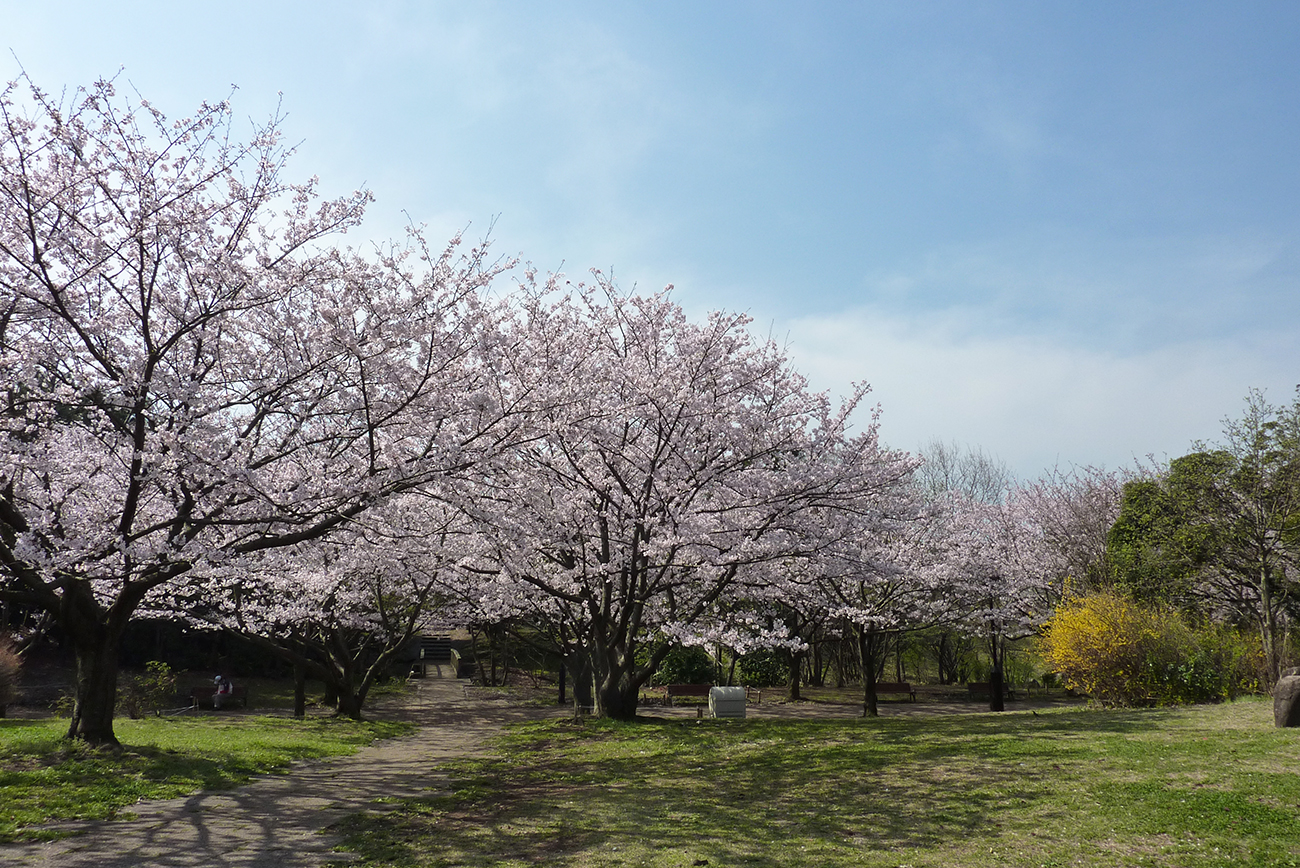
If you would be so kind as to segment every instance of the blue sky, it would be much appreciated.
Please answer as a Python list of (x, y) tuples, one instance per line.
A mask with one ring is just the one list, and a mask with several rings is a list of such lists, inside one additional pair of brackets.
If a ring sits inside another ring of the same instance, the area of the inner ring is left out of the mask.
[(262, 120), (282, 96), (288, 136), (301, 143), (290, 173), (320, 176), (328, 192), (367, 186), (378, 198), (362, 238), (398, 236), (409, 216), (438, 236), (491, 231), (498, 251), (578, 275), (595, 266), (647, 291), (672, 282), (679, 300), (695, 313), (718, 307), (748, 311), (758, 329), (788, 343), (796, 363), (818, 387), (842, 393), (851, 381), (870, 382), (889, 444), (912, 451), (933, 438), (981, 447), (1029, 477), (1056, 463), (1122, 465), (1141, 455), (1177, 456), (1197, 438), (1213, 438), (1252, 386), (1289, 402), (1300, 371), (1300, 3), (820, 3), (495, 3), (79, 3), (0, 0), (0, 69), (11, 79), (21, 66), (47, 91), (114, 74), (175, 116), (236, 87), (236, 114)]

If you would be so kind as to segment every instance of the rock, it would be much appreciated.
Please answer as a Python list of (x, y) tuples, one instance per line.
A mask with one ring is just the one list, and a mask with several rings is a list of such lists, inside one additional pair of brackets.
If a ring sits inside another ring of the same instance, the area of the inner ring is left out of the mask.
[(1300, 727), (1300, 675), (1286, 675), (1279, 679), (1274, 689), (1274, 708), (1275, 726), (1280, 727)]

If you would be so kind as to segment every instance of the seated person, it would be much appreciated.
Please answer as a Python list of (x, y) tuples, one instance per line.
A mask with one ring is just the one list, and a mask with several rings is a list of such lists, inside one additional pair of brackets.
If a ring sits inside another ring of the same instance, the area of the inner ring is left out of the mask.
[(222, 675), (217, 675), (214, 680), (215, 691), (213, 697), (213, 705), (214, 709), (220, 709), (225, 698), (230, 696), (233, 692), (233, 684), (227, 678)]

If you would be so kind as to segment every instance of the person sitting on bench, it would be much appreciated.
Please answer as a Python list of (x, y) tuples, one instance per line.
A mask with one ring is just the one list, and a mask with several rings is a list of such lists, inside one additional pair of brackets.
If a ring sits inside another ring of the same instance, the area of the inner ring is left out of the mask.
[(229, 697), (233, 692), (233, 685), (231, 681), (222, 675), (217, 675), (214, 680), (215, 691), (213, 697), (213, 705), (214, 709), (220, 709), (224, 698)]

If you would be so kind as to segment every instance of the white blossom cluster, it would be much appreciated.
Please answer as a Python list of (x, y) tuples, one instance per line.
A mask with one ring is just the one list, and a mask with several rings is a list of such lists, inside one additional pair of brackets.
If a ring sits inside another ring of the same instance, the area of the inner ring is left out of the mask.
[(115, 672), (115, 643), (129, 619), (143, 613), (182, 617), (256, 636), (292, 660), (364, 692), (374, 664), (389, 658), (431, 621), (525, 619), (556, 636), (591, 673), (598, 703), (614, 714), (674, 643), (799, 647), (802, 640), (771, 613), (776, 607), (829, 614), (877, 631), (951, 619), (1024, 625), (1056, 568), (1019, 497), (997, 506), (923, 507), (908, 481), (918, 460), (878, 443), (878, 407), (865, 431), (853, 433), (847, 420), (867, 394), (864, 386), (840, 405), (811, 390), (775, 343), (753, 338), (747, 317), (720, 312), (694, 323), (669, 294), (626, 295), (598, 271), (588, 285), (525, 270), (516, 291), (495, 297), (492, 283), (515, 266), (457, 238), (435, 252), (414, 228), (405, 242), (363, 253), (334, 240), (361, 221), (368, 193), (320, 202), (315, 183), (287, 184), (278, 118), (237, 144), (228, 103), (203, 104), (194, 116), (172, 122), (146, 103), (131, 104), (102, 81), (62, 105), (24, 81), (0, 95), (0, 362), (0, 565), (5, 595), (55, 614), (84, 659), (83, 699)]

